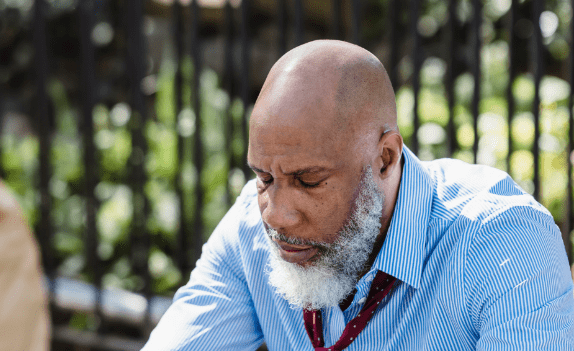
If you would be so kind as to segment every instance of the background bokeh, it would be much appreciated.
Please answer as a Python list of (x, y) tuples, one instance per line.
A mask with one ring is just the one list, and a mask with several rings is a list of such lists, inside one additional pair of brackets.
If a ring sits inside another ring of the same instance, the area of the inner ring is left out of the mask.
[[(551, 211), (571, 253), (573, 213), (568, 203), (574, 192), (568, 182), (574, 157), (571, 148), (572, 1), (560, 0), (541, 1), (539, 23), (533, 20), (534, 0), (509, 0), (455, 1), (427, 0), (404, 2), (389, 0), (342, 1), (240, 1), (209, 0), (175, 3), (171, 0), (46, 0), (41, 11), (46, 29), (36, 33), (37, 3), (31, 0), (0, 0), (0, 172), (6, 183), (16, 192), (43, 247), (49, 277), (63, 276), (94, 284), (102, 289), (117, 288), (144, 294), (170, 296), (186, 281), (200, 250), (200, 242), (206, 240), (252, 174), (245, 168), (246, 122), (267, 72), (283, 52), (303, 42), (321, 38), (338, 38), (358, 43), (379, 56), (392, 78), (397, 98), (399, 128), (408, 146), (418, 141), (418, 155), (423, 161), (449, 156), (469, 162), (477, 162), (507, 171), (525, 191), (535, 193), (535, 155), (539, 149), (539, 201)], [(57, 322), (82, 330), (98, 330), (100, 322), (95, 314), (79, 311)], [(81, 21), (90, 18), (89, 37), (93, 63), (87, 68)], [(90, 115), (85, 115), (86, 68), (92, 76)], [(94, 238), (87, 237), (87, 206), (94, 206)], [(44, 72), (48, 105), (39, 104), (39, 77)], [(49, 166), (45, 186), (41, 179), (42, 150), (47, 146), (45, 163)], [(42, 217), (43, 186), (49, 200), (49, 217)], [(88, 142), (94, 145), (92, 168), (85, 162)], [(47, 49), (44, 56), (39, 55), (38, 33), (42, 33)], [(540, 57), (536, 57), (536, 25), (540, 24)], [(537, 107), (536, 70), (541, 76)], [(93, 193), (88, 180), (87, 172), (93, 172)], [(43, 58), (46, 70), (39, 69), (38, 58)], [(87, 134), (85, 125), (90, 121), (94, 131)], [(477, 58), (474, 35), (479, 37)], [(413, 12), (413, 3), (420, 5), (417, 13)], [(508, 116), (510, 97), (513, 113)], [(142, 46), (133, 46), (140, 37)], [(480, 71), (472, 72), (476, 62)], [(477, 110), (472, 110), (477, 95)]]

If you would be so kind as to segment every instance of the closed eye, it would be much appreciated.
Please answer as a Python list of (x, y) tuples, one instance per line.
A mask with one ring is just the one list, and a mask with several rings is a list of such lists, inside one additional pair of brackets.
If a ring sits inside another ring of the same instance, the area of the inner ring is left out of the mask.
[(313, 188), (318, 186), (321, 182), (314, 183), (310, 183), (302, 181), (299, 179), (300, 184), (304, 187), (307, 188)]

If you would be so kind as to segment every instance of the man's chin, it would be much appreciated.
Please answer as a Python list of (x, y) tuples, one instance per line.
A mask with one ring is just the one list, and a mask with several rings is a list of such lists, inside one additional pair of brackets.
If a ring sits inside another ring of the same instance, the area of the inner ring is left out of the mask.
[(303, 264), (291, 263), (284, 260), (276, 253), (271, 259), (269, 269), (269, 282), (283, 298), (287, 300), (291, 306), (298, 308), (311, 309), (317, 309), (335, 306), (347, 296), (352, 290), (355, 284), (353, 280), (348, 277), (342, 276), (329, 267), (322, 266), (320, 262), (308, 261)]

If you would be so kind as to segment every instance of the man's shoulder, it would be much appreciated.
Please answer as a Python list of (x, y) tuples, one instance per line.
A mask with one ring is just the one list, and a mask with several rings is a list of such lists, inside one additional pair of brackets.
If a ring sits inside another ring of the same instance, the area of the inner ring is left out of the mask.
[(242, 245), (251, 245), (254, 240), (257, 241), (261, 239), (263, 228), (257, 201), (257, 191), (255, 181), (251, 180), (246, 183), (233, 205), (220, 222), (210, 237), (208, 243), (213, 244), (210, 246), (218, 246), (222, 245), (235, 251)]
[(246, 207), (257, 204), (257, 194), (256, 181), (257, 180), (253, 179), (248, 181), (243, 187), (239, 195), (236, 200), (236, 203), (242, 204)]
[(257, 194), (254, 182), (250, 181), (244, 187), (232, 206), (219, 223), (203, 247), (201, 257), (195, 266), (199, 268), (191, 276), (198, 281), (205, 278), (213, 279), (213, 272), (225, 271), (242, 281), (245, 279), (245, 271), (255, 264), (267, 251), (262, 223), (257, 203)]
[[(243, 187), (240, 193), (232, 207), (221, 222), (224, 222), (233, 219), (236, 226), (252, 226), (257, 225), (260, 219), (260, 214), (258, 209), (257, 196), (257, 192), (255, 180), (249, 180)], [(236, 228), (240, 230), (240, 227)]]
[(523, 256), (538, 255), (540, 250), (528, 250), (532, 245), (543, 247), (551, 246), (558, 249), (561, 244), (560, 232), (548, 210), (517, 185), (507, 173), (491, 167), (480, 165), (471, 165), (461, 161), (444, 159), (425, 163), (434, 183), (433, 202), (430, 221), (431, 227), (442, 228), (442, 233), (436, 237), (453, 239), (468, 256), (473, 252), (483, 257), (489, 257), (499, 251), (521, 250)]
[[(517, 185), (507, 173), (487, 166), (469, 164), (455, 160), (438, 160), (424, 163), (434, 183), (433, 205), (429, 228), (442, 228), (432, 236), (437, 240), (452, 244), (458, 258), (455, 265), (457, 270), (461, 272), (469, 284), (480, 284), (488, 276), (497, 277), (506, 283), (496, 285), (502, 290), (516, 286), (530, 277), (542, 272), (550, 278), (565, 281), (569, 276), (569, 270), (560, 231), (548, 210)], [(464, 262), (464, 270), (459, 266), (460, 262)]]
[(529, 194), (524, 191), (506, 172), (488, 166), (469, 164), (459, 160), (449, 159), (441, 159), (424, 163), (434, 183), (433, 206), (433, 217), (449, 220), (454, 220), (461, 217), (483, 224), (502, 216), (511, 215), (510, 208), (523, 208), (528, 211), (532, 211), (544, 217), (551, 214)]
[(258, 233), (261, 232), (262, 224), (261, 215), (258, 203), (256, 181), (254, 179), (247, 182), (243, 188), (241, 193), (237, 200), (235, 205), (239, 207), (239, 228), (238, 228), (240, 235), (244, 234), (248, 232), (249, 237), (253, 237), (255, 233), (251, 233), (255, 231)]

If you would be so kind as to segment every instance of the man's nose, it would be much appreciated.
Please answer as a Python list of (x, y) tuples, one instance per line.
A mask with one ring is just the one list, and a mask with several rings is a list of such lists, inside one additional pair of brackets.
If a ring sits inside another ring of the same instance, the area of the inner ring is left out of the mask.
[(294, 197), (294, 194), (290, 193), (288, 189), (278, 187), (274, 187), (274, 189), (268, 189), (267, 192), (268, 196), (266, 205), (262, 214), (262, 218), (265, 223), (273, 229), (277, 230), (287, 228), (293, 227), (299, 224), (301, 219), (301, 213), (297, 210)]

